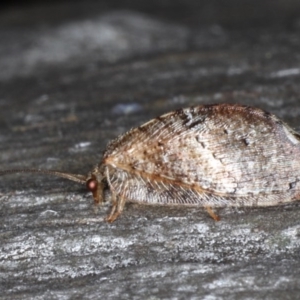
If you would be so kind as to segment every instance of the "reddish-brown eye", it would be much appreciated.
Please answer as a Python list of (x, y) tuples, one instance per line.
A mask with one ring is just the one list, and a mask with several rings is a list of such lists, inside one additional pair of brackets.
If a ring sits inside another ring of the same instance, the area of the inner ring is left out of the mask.
[(91, 192), (95, 192), (97, 189), (98, 182), (93, 178), (89, 179), (86, 183), (87, 189), (91, 191)]

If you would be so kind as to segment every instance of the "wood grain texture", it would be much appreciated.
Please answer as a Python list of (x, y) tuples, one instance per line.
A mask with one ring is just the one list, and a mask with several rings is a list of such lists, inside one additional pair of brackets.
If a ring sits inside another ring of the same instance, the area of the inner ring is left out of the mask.
[[(300, 130), (300, 87), (299, 64), (300, 30), (297, 9), (300, 1), (252, 1), (255, 24), (249, 20), (250, 12), (238, 1), (181, 1), (182, 5), (176, 9), (171, 9), (180, 2), (155, 1), (156, 7), (151, 1), (119, 1), (127, 11), (116, 11), (115, 1), (96, 3), (105, 9), (87, 9), (87, 2), (73, 2), (63, 7), (60, 2), (56, 10), (36, 8), (37, 2), (29, 6), (15, 7), (1, 12), (0, 45), (0, 156), (1, 170), (9, 168), (33, 168), (56, 169), (76, 173), (87, 174), (94, 164), (100, 162), (102, 152), (108, 142), (129, 129), (166, 112), (194, 105), (213, 103), (238, 103), (260, 107), (275, 114), (292, 126)], [(294, 299), (298, 299), (300, 282), (299, 242), (300, 226), (298, 201), (284, 206), (263, 208), (221, 208), (216, 211), (222, 218), (222, 222), (214, 222), (201, 207), (158, 206), (127, 204), (121, 217), (111, 225), (104, 222), (109, 205), (94, 211), (91, 196), (81, 185), (63, 180), (30, 174), (2, 177), (0, 181), (0, 299), (141, 299)], [(130, 108), (134, 104), (142, 108), (137, 112), (114, 113), (120, 104)], [(223, 26), (220, 17), (227, 18), (235, 28), (231, 30)], [(224, 4), (237, 10), (235, 14), (224, 14)], [(258, 28), (258, 15), (265, 26)], [(202, 20), (209, 20), (208, 27), (202, 27)], [(111, 40), (100, 41), (110, 33)], [(275, 28), (266, 26), (271, 19)], [(249, 29), (240, 27), (240, 19)], [(114, 10), (106, 10), (110, 4)]]

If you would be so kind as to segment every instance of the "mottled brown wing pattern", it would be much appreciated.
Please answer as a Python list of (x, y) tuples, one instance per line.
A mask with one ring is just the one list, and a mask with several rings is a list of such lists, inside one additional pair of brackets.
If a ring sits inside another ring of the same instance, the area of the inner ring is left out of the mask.
[(151, 203), (194, 203), (213, 206), (240, 205), (269, 205), (275, 201), (280, 202), (286, 201), (285, 197), (290, 198), (299, 193), (299, 187), (298, 183), (300, 167), (296, 159), (299, 155), (299, 140), (293, 133), (291, 129), (274, 116), (257, 109), (236, 105), (220, 105), (202, 106), (180, 110), (164, 115), (145, 124), (122, 136), (111, 144), (104, 156), (104, 163), (114, 167), (112, 178), (113, 188), (126, 195), (128, 200)]

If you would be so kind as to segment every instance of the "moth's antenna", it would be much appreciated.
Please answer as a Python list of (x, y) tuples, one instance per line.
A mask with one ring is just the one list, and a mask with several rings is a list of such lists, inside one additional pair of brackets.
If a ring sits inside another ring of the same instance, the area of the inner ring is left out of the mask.
[(11, 169), (7, 170), (0, 170), (0, 176), (16, 173), (37, 173), (54, 176), (64, 178), (73, 181), (83, 184), (86, 184), (87, 176), (84, 175), (67, 173), (59, 171), (52, 170), (34, 169)]

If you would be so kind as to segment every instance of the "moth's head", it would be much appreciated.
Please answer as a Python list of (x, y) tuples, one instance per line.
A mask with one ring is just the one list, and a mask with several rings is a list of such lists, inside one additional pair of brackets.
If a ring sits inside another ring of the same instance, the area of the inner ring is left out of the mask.
[(86, 186), (88, 190), (92, 193), (94, 200), (95, 204), (100, 204), (104, 202), (104, 190), (107, 185), (106, 180), (104, 173), (104, 171), (102, 167), (96, 166), (88, 175), (86, 178)]

